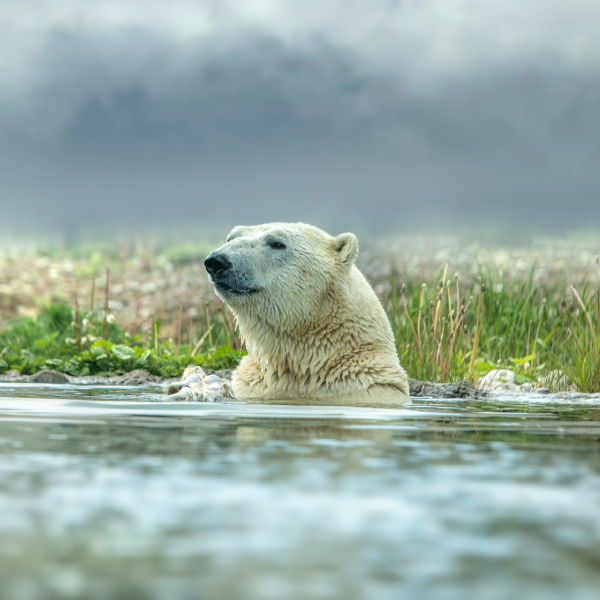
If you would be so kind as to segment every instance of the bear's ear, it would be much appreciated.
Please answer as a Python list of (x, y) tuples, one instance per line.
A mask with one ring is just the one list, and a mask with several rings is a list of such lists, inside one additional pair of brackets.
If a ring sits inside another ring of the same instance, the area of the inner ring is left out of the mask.
[(358, 254), (359, 248), (357, 237), (351, 233), (343, 233), (334, 238), (334, 249), (339, 255), (342, 264), (348, 267), (352, 266)]

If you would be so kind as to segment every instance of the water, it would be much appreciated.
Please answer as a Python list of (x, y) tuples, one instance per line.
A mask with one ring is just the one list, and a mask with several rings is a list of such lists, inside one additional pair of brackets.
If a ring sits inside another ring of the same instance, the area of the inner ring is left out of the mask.
[(0, 385), (0, 598), (14, 600), (60, 599), (299, 599), (316, 598), (355, 599), (494, 600), (498, 599), (595, 600), (600, 596), (600, 405), (598, 398), (497, 395), (486, 401), (417, 400), (403, 410), (228, 404), (159, 403), (158, 388), (97, 388), (93, 387)]

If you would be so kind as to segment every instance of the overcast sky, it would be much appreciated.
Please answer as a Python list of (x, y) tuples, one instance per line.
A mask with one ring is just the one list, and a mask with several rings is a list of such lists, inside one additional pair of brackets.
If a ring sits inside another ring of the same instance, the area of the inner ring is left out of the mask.
[(295, 0), (112, 0), (0, 0), (0, 231), (18, 232), (28, 227), (70, 231), (79, 227), (214, 226), (223, 227), (274, 220), (305, 220), (335, 231), (353, 228), (372, 231), (422, 228), (427, 223), (531, 223), (541, 227), (600, 226), (600, 5), (588, 0)]

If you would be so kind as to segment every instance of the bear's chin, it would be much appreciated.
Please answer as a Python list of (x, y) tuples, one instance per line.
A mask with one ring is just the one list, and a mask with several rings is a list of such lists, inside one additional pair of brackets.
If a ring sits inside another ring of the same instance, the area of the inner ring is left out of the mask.
[(220, 297), (224, 300), (239, 299), (255, 294), (259, 291), (257, 288), (237, 288), (224, 283), (215, 283), (215, 291), (219, 297)]

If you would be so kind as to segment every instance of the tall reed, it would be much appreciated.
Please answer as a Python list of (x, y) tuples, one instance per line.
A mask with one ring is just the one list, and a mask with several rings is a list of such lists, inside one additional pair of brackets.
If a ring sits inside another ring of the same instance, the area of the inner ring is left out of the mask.
[[(395, 336), (400, 359), (411, 378), (444, 382), (464, 379), (475, 381), (486, 372), (499, 366), (513, 369), (521, 380), (535, 380), (543, 374), (557, 368), (556, 351), (565, 345), (564, 328), (567, 320), (560, 306), (560, 299), (566, 288), (541, 289), (534, 284), (534, 268), (524, 279), (508, 281), (501, 271), (495, 273), (481, 269), (477, 280), (461, 285), (459, 274), (455, 274), (454, 281), (449, 280), (447, 264), (430, 284), (408, 282), (398, 290), (395, 280), (391, 279), (391, 293), (384, 301)], [(586, 348), (597, 347), (588, 339), (592, 331), (588, 323)], [(591, 297), (581, 301), (589, 310)], [(582, 319), (576, 314), (579, 324)]]
[(590, 290), (589, 286), (585, 285), (580, 294), (572, 284), (570, 288), (574, 301), (564, 303), (564, 311), (566, 323), (566, 335), (563, 335), (564, 341), (558, 349), (554, 356), (555, 363), (560, 366), (562, 371), (580, 392), (600, 392), (600, 293), (598, 256), (596, 262), (596, 273), (595, 290)]

